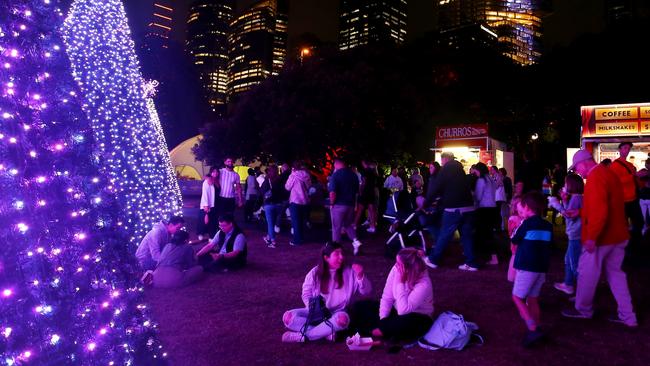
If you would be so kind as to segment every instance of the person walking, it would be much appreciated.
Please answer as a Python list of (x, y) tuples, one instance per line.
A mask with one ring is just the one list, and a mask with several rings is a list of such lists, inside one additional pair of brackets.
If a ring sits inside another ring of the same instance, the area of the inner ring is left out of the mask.
[(470, 271), (477, 271), (478, 269), (475, 263), (473, 243), (474, 219), (475, 208), (472, 193), (471, 181), (466, 174), (461, 163), (455, 160), (453, 153), (444, 151), (441, 156), (442, 168), (427, 195), (427, 202), (433, 202), (440, 196), (440, 203), (444, 209), (442, 217), (440, 233), (436, 241), (435, 248), (424, 261), (429, 268), (437, 268), (440, 264), (444, 252), (456, 230), (459, 230), (465, 258), (465, 263), (459, 266), (459, 270)]
[(331, 177), (328, 186), (330, 202), (330, 212), (332, 227), (332, 241), (336, 242), (340, 242), (341, 238), (341, 231), (345, 230), (348, 236), (352, 241), (354, 255), (357, 255), (362, 244), (357, 238), (356, 231), (354, 228), (354, 213), (357, 197), (359, 190), (359, 181), (357, 175), (350, 169), (342, 158), (338, 157), (334, 159), (334, 165), (335, 171)]
[(573, 170), (586, 179), (583, 198), (583, 207), (581, 211), (582, 229), (581, 237), (583, 250), (579, 260), (575, 307), (562, 311), (563, 316), (573, 318), (592, 318), (594, 311), (594, 296), (603, 271), (618, 306), (618, 314), (608, 319), (631, 327), (637, 327), (637, 319), (633, 308), (625, 272), (621, 268), (629, 235), (621, 184), (615, 173), (607, 167), (595, 162), (591, 153), (585, 150), (578, 150), (573, 157)]

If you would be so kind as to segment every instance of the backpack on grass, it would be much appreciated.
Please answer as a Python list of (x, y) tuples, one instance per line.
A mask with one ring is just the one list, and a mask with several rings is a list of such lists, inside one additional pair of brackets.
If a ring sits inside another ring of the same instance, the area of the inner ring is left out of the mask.
[(481, 336), (472, 333), (479, 328), (475, 323), (465, 321), (462, 315), (448, 311), (441, 314), (435, 321), (430, 329), (424, 336), (419, 339), (418, 344), (423, 348), (431, 350), (446, 349), (461, 350), (469, 343), (473, 335), (476, 339), (476, 343), (482, 344), (483, 340)]

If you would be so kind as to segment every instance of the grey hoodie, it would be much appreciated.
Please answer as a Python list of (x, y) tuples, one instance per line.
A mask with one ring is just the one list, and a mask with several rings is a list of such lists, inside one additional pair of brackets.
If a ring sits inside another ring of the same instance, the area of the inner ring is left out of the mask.
[(309, 200), (308, 195), (308, 189), (311, 184), (311, 179), (309, 173), (305, 170), (294, 170), (289, 176), (284, 188), (290, 192), (289, 202), (292, 203), (304, 205), (308, 204)]

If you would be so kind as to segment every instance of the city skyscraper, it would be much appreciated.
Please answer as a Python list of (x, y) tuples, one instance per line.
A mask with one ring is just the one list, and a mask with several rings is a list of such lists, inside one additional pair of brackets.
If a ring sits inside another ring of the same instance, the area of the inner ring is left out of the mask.
[(230, 24), (233, 18), (235, 0), (195, 0), (190, 6), (187, 24), (187, 33), (186, 48), (191, 56), (199, 74), (200, 81), (205, 89), (208, 101), (213, 111), (222, 114), (226, 112), (228, 77), (228, 36), (230, 32)]
[(371, 43), (379, 43), (390, 42), (401, 45), (406, 39), (407, 27), (407, 0), (341, 0), (340, 6), (339, 29), (339, 50), (346, 50)]
[(499, 49), (502, 54), (521, 65), (530, 65), (536, 63), (541, 56), (542, 14), (539, 0), (438, 0), (438, 10), (440, 31), (444, 32), (470, 25), (482, 25), (497, 34)]
[(169, 47), (169, 39), (173, 24), (173, 16), (174, 10), (170, 0), (154, 0), (152, 6), (152, 14), (147, 27), (143, 46), (145, 50), (155, 53), (161, 50), (160, 49)]
[(288, 0), (260, 0), (251, 5), (231, 22), (231, 30), (228, 40), (229, 53), (228, 72), (228, 98), (235, 98), (239, 94), (248, 90), (254, 85), (258, 84), (271, 75), (277, 75), (284, 66), (287, 52)]

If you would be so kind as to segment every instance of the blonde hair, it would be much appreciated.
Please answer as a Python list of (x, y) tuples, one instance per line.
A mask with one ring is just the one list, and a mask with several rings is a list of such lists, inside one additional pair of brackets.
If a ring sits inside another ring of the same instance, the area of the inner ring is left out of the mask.
[(426, 267), (423, 260), (424, 252), (415, 248), (405, 248), (400, 250), (397, 256), (400, 260), (404, 268), (404, 272), (402, 275), (401, 282), (407, 284), (412, 289), (419, 281), (424, 273), (426, 273)]

